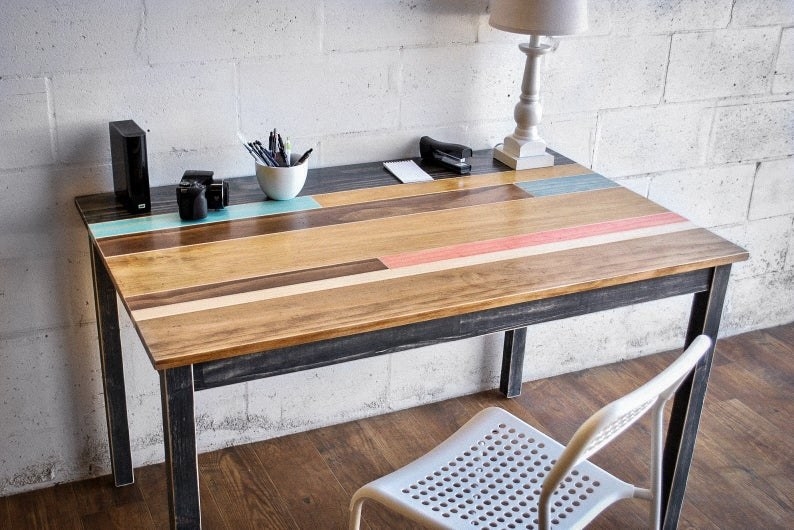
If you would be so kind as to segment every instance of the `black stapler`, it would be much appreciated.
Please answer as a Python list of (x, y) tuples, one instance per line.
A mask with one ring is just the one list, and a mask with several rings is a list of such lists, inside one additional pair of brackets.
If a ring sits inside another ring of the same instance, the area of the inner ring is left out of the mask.
[(439, 164), (456, 172), (462, 175), (468, 175), (471, 171), (471, 165), (465, 162), (466, 158), (472, 156), (472, 149), (468, 147), (458, 144), (446, 143), (435, 140), (427, 136), (420, 138), (420, 152), (421, 158), (425, 161)]

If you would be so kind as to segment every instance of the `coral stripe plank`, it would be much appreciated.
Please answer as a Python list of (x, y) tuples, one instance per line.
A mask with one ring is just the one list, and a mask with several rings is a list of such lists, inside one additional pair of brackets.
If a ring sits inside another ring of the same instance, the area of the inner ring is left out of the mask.
[(459, 257), (469, 256), (498, 251), (582, 238), (591, 236), (611, 233), (684, 221), (683, 217), (670, 212), (641, 217), (618, 220), (546, 231), (529, 234), (443, 247), (411, 253), (382, 257), (381, 261), (391, 268), (402, 267)]

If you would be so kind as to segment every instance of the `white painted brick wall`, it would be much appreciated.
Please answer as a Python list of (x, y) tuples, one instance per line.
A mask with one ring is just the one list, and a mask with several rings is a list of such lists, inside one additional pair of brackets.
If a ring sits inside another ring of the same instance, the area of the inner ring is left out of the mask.
[(402, 52), (403, 65), (402, 72), (401, 125), (412, 128), (473, 122), (491, 119), (496, 116), (511, 115), (519, 94), (520, 81), (525, 57), (515, 48), (484, 44), (479, 46), (452, 46), (445, 48), (407, 49)]
[(717, 164), (790, 156), (794, 153), (794, 100), (786, 99), (781, 101), (761, 102), (754, 104), (743, 103), (717, 108), (713, 124), (712, 155), (712, 163)]
[(49, 164), (54, 162), (52, 148), (47, 90), (47, 83), (46, 79), (0, 79), (0, 136), (3, 140), (0, 144), (0, 169), (9, 169)]
[(64, 162), (85, 164), (106, 161), (110, 158), (107, 125), (108, 121), (133, 118), (147, 133), (147, 150), (152, 155), (163, 152), (199, 150), (236, 143), (237, 105), (234, 90), (234, 66), (230, 64), (200, 64), (186, 63), (130, 69), (94, 70), (55, 75), (53, 79), (54, 107), (56, 117), (58, 158)]
[(452, 44), (475, 43), (482, 2), (478, 0), (418, 0), (402, 3), (402, 9), (395, 9), (393, 0), (339, 0), (326, 3), (325, 14), (324, 49), (328, 51), (341, 51), (446, 46)]
[[(683, 215), (701, 226), (708, 227), (742, 223), (746, 219), (753, 181), (756, 169), (754, 164), (745, 164), (710, 168), (690, 169), (666, 172), (651, 176), (650, 187), (648, 195), (650, 199)], [(685, 197), (683, 204), (681, 197)]]
[(736, 0), (732, 18), (732, 25), (741, 26), (751, 26), (778, 25), (789, 26), (794, 24), (794, 4), (789, 0)]
[(26, 78), (30, 76), (45, 76), (52, 73), (80, 69), (110, 68), (145, 64), (144, 58), (137, 53), (136, 48), (141, 37), (143, 18), (143, 3), (124, 0), (107, 0), (100, 2), (51, 2), (44, 0), (5, 0), (3, 5), (0, 27), (0, 71), (4, 77), (14, 75)]
[[(666, 35), (646, 35), (642, 40), (629, 37), (567, 39), (563, 41), (555, 53), (547, 57), (548, 68), (544, 70), (545, 74), (542, 86), (545, 107), (544, 111), (550, 114), (588, 110), (635, 107), (655, 104), (660, 101), (664, 87), (664, 81), (670, 38)], [(569, 67), (572, 63), (578, 63), (576, 70)]]
[(786, 263), (785, 270), (790, 271), (794, 270), (794, 227), (792, 227), (792, 234), (789, 239), (789, 243), (787, 252), (786, 257)]
[(612, 31), (619, 34), (626, 33), (638, 35), (649, 34), (667, 34), (678, 32), (717, 29), (726, 27), (731, 19), (731, 5), (734, 0), (710, 0), (675, 2), (660, 0), (636, 0), (629, 2), (590, 2), (597, 5), (611, 4), (610, 17)]
[[(285, 56), (254, 63), (246, 61), (240, 65), (240, 92), (241, 128), (247, 138), (260, 138), (274, 127), (294, 137), (323, 137), (355, 132), (397, 128), (399, 120), (399, 51), (389, 51)], [(307, 71), (317, 76), (317, 82), (307, 82)]]
[(142, 39), (141, 48), (150, 63), (202, 62), (224, 60), (235, 62), (243, 58), (281, 56), (320, 51), (323, 36), (322, 3), (305, 0), (285, 2), (263, 1), (223, 2), (180, 0), (170, 0), (166, 2), (146, 2), (146, 15), (145, 34)]
[(714, 110), (704, 103), (633, 107), (602, 111), (600, 115), (598, 136), (593, 168), (607, 175), (616, 177), (635, 174), (702, 166), (705, 159), (708, 136)]
[[(0, 418), (5, 442), (0, 447), (0, 495), (110, 472), (86, 234), (73, 205), (73, 196), (112, 189), (106, 122), (130, 117), (147, 129), (152, 184), (174, 184), (185, 169), (213, 169), (219, 177), (251, 174), (251, 160), (238, 144), (237, 134), (255, 137), (274, 127), (290, 134), (297, 148), (317, 148), (311, 164), (324, 166), (417, 155), (417, 139), (424, 134), (481, 148), (492, 146), (513, 130), (512, 111), (518, 95), (524, 59), (515, 45), (527, 39), (488, 27), (487, 0), (416, 0), (411, 2), (339, 0), (248, 0), (241, 2), (112, 0), (104, 2), (4, 1), (0, 24)], [(584, 35), (562, 38), (558, 50), (545, 59), (541, 89), (546, 109), (540, 132), (554, 148), (751, 250), (751, 260), (736, 266), (730, 282), (722, 329), (727, 334), (794, 321), (794, 4), (790, 0), (590, 1), (590, 28)], [(502, 335), (494, 335), (198, 393), (198, 440), (201, 451), (295, 432), (496, 386)], [(681, 343), (690, 300), (683, 297), (532, 327), (524, 379), (533, 379), (675, 347)], [(121, 314), (133, 459), (138, 466), (163, 459), (159, 382), (127, 317)]]
[(773, 81), (773, 93), (782, 93), (794, 91), (794, 28), (788, 28), (783, 30), (776, 62)]
[(772, 273), (780, 273), (786, 270), (787, 246), (792, 237), (792, 223), (794, 219), (794, 215), (787, 215), (767, 218), (716, 230), (718, 234), (742, 246), (750, 252), (752, 256), (751, 260), (737, 264), (732, 272), (732, 277), (737, 280), (756, 277)]
[(673, 35), (665, 93), (665, 101), (675, 102), (767, 93), (769, 88), (771, 67), (775, 59), (780, 33), (779, 28), (765, 27), (736, 30), (723, 30), (677, 34)]
[(789, 158), (780, 160), (773, 160), (761, 163), (755, 178), (750, 206), (749, 219), (754, 220), (776, 216), (794, 214), (794, 183), (792, 179), (794, 172), (794, 159)]
[(789, 262), (787, 270), (780, 273), (767, 274), (742, 280), (736, 280), (732, 279), (729, 285), (729, 292), (722, 318), (721, 328), (731, 330), (746, 329), (759, 319), (774, 323), (784, 323), (794, 321), (794, 304), (791, 303), (792, 297), (791, 285), (794, 280), (794, 273)]

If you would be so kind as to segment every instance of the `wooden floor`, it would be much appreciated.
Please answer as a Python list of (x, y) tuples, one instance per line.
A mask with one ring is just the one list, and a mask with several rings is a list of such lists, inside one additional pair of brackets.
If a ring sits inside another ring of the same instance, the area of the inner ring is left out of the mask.
[[(337, 529), (346, 527), (349, 497), (360, 485), (406, 463), (435, 446), (483, 406), (500, 405), (561, 440), (567, 440), (581, 421), (602, 405), (650, 377), (673, 359), (674, 353), (659, 355), (524, 384), (521, 397), (505, 401), (495, 392), (487, 392), (381, 416), (268, 441), (229, 448), (199, 456), (202, 511), (204, 528), (301, 528)], [(719, 342), (680, 524), (680, 528), (763, 529), (794, 528), (794, 324), (726, 339)], [(66, 529), (165, 528), (167, 512), (165, 475), (161, 464), (136, 469), (136, 484), (115, 489), (109, 476), (54, 487), (0, 499), (0, 529), (51, 528)], [(629, 481), (642, 481), (646, 474), (647, 421), (634, 428), (593, 460)], [(612, 506), (590, 528), (642, 528), (645, 524), (646, 502), (631, 499)], [(364, 511), (365, 527), (376, 529), (413, 527), (384, 509), (367, 504)]]

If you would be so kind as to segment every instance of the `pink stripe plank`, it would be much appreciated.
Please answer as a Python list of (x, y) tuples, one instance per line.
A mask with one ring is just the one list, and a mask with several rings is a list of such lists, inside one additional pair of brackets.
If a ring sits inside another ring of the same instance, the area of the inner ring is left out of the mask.
[(588, 237), (669, 224), (686, 221), (686, 219), (672, 212), (666, 212), (647, 216), (596, 223), (560, 229), (473, 242), (381, 257), (380, 260), (391, 269), (435, 262), (450, 259), (466, 257), (563, 241), (573, 240)]

